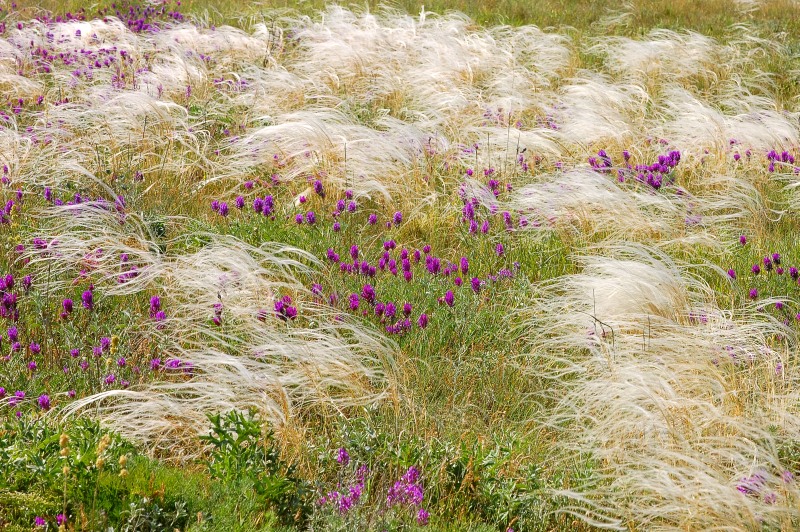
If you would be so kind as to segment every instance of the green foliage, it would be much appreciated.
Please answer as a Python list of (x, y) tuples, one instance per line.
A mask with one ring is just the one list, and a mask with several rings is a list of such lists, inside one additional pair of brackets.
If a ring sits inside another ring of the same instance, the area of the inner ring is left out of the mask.
[(274, 512), (282, 524), (301, 524), (305, 519), (310, 509), (312, 492), (309, 487), (309, 483), (298, 476), (296, 464), (290, 464), (282, 461), (272, 432), (263, 433), (261, 424), (253, 415), (235, 411), (231, 411), (223, 415), (219, 413), (208, 415), (212, 425), (209, 435), (201, 436), (201, 440), (211, 445), (210, 457), (207, 463), (212, 478), (220, 479), (227, 484), (250, 484), (255, 491)]

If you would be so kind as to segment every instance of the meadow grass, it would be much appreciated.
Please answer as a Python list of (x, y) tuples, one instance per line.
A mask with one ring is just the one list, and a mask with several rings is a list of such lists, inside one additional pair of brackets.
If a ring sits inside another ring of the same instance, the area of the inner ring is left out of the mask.
[(44, 1), (3, 7), (0, 58), (2, 184), (0, 188), (0, 413), (0, 530), (45, 526), (67, 529), (320, 530), (523, 530), (757, 528), (790, 530), (799, 526), (797, 325), (800, 321), (796, 243), (800, 145), (797, 35), (800, 10), (793, 2), (512, 1), (334, 5), (320, 2), (88, 4)]

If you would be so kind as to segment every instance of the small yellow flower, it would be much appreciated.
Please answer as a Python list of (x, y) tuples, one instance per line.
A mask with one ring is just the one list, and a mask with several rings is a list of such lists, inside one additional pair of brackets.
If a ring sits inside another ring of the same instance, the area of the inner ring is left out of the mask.
[(110, 350), (112, 354), (116, 354), (119, 343), (119, 337), (115, 335), (111, 337), (111, 345)]
[(110, 444), (110, 436), (106, 433), (100, 440), (98, 444), (98, 454), (102, 453)]
[(69, 441), (69, 437), (66, 433), (62, 433), (59, 440), (59, 444), (61, 448), (65, 448), (67, 445)]
[(119, 459), (119, 465), (124, 468), (126, 465), (128, 460), (128, 456), (126, 455), (121, 455)]
[(104, 467), (105, 463), (105, 459), (102, 457), (98, 457), (95, 463), (95, 467), (98, 469), (102, 469)]
[(61, 457), (65, 457), (68, 456), (69, 452), (69, 448), (67, 447), (63, 447), (60, 451), (60, 453), (59, 453)]
[(66, 476), (69, 474), (70, 470), (71, 469), (67, 466), (64, 466), (62, 469), (62, 473), (65, 477)]
[(128, 475), (128, 470), (126, 469), (122, 469), (119, 474), (119, 477), (122, 478), (126, 478)]

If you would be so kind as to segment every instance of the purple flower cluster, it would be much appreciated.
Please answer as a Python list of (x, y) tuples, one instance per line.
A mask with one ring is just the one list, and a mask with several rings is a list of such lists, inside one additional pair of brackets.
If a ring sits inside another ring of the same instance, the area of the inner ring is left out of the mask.
[[(749, 497), (762, 498), (766, 504), (774, 504), (777, 500), (777, 494), (768, 488), (766, 472), (762, 470), (758, 470), (753, 475), (741, 479), (737, 484), (737, 490), (741, 493)], [(786, 470), (782, 476), (784, 482), (791, 482), (791, 473)], [(786, 473), (788, 474), (788, 481)]]
[(8, 319), (17, 322), (19, 319), (19, 310), (18, 308), (19, 294), (14, 291), (15, 281), (14, 275), (9, 274), (4, 275), (0, 275), (0, 318)]
[(411, 507), (417, 509), (416, 516), (419, 525), (423, 526), (428, 524), (429, 517), (429, 513), (422, 508), (424, 496), (424, 489), (421, 484), (420, 479), (420, 470), (413, 465), (406, 472), (388, 491), (386, 500), (388, 507)]
[[(771, 173), (775, 172), (776, 168), (776, 163), (788, 166), (790, 165), (794, 165), (795, 161), (794, 156), (787, 151), (782, 151), (779, 155), (775, 149), (768, 151), (766, 157), (768, 162), (768, 171)], [(795, 174), (800, 173), (800, 168), (794, 166), (793, 170)]]
[(276, 316), (284, 321), (291, 320), (296, 317), (298, 312), (296, 307), (292, 306), (292, 297), (285, 295), (274, 303), (274, 309)]
[[(362, 465), (356, 470), (354, 482), (350, 485), (342, 488), (341, 484), (334, 490), (321, 497), (317, 502), (318, 506), (332, 505), (341, 514), (346, 514), (360, 501), (364, 492), (366, 480), (370, 470), (364, 465)], [(343, 467), (347, 467), (350, 462), (350, 457), (345, 448), (340, 448), (337, 452), (336, 461)]]
[(657, 160), (650, 164), (631, 165), (628, 161), (630, 155), (624, 152), (624, 156), (626, 160), (624, 168), (620, 168), (617, 173), (619, 182), (624, 182), (627, 177), (632, 177), (637, 181), (646, 184), (656, 191), (666, 185), (670, 185), (674, 184), (674, 177), (672, 172), (681, 160), (681, 152), (674, 150), (664, 154), (658, 155)]

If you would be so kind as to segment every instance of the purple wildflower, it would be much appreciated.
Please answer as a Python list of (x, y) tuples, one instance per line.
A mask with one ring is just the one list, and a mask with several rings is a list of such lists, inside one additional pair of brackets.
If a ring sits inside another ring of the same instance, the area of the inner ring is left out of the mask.
[(336, 461), (343, 466), (347, 466), (350, 461), (350, 457), (347, 451), (344, 447), (340, 447), (337, 453)]
[(88, 290), (82, 293), (82, 303), (84, 307), (89, 310), (93, 310), (93, 294), (91, 290)]
[(43, 410), (49, 410), (51, 407), (51, 402), (49, 396), (45, 394), (44, 394), (38, 397), (38, 403), (39, 407)]

